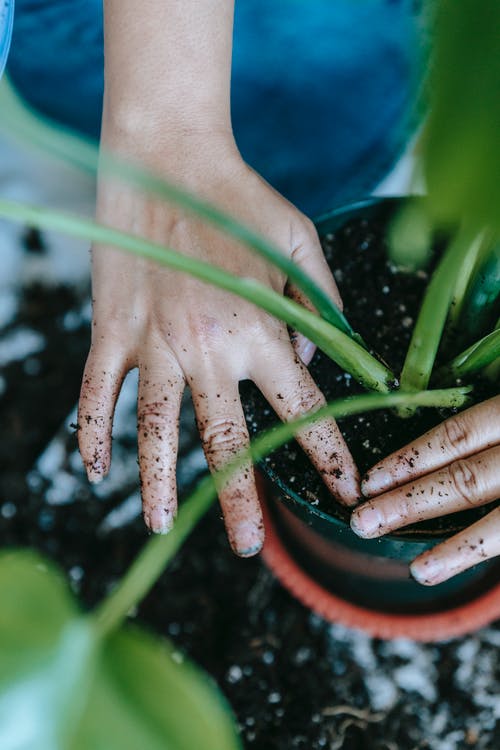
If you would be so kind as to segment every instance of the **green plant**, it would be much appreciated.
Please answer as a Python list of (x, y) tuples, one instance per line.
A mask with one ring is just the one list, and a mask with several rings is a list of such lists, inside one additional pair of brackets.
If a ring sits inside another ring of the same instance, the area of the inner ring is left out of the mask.
[[(481, 370), (498, 379), (500, 359), (498, 325), (492, 326), (489, 319), (498, 314), (499, 283), (495, 239), (498, 235), (498, 125), (500, 101), (496, 93), (500, 62), (498, 30), (500, 7), (495, 0), (485, 0), (479, 13), (473, 0), (441, 0), (437, 17), (436, 61), (431, 77), (434, 102), (424, 141), (424, 164), (430, 191), (425, 206), (401, 217), (392, 237), (401, 264), (415, 266), (415, 247), (423, 258), (427, 256), (433, 227), (461, 226), (430, 282), (403, 371), (400, 393), (388, 393), (397, 385), (393, 374), (369, 353), (348, 322), (310, 280), (260, 237), (205, 203), (132, 166), (103, 155), (101, 168), (209, 220), (279, 266), (307, 295), (318, 312), (317, 316), (248, 279), (239, 279), (163, 247), (91, 222), (42, 209), (0, 201), (0, 215), (59, 230), (95, 241), (115, 245), (229, 290), (259, 305), (303, 333), (369, 389), (381, 392), (336, 402), (291, 424), (281, 425), (255, 440), (249, 452), (256, 461), (288, 439), (301, 427), (328, 414), (337, 417), (378, 408), (396, 408), (406, 414), (422, 406), (461, 406), (467, 401), (468, 388), (426, 391), (431, 378), (447, 384)], [(131, 608), (138, 604), (215, 497), (217, 485), (246, 458), (242, 454), (215, 478), (206, 478), (182, 506), (174, 530), (166, 537), (153, 537), (113, 592), (90, 614), (81, 614), (52, 565), (30, 553), (5, 553), (0, 559), (0, 744), (3, 750), (53, 750), (159, 748), (238, 748), (240, 744), (227, 710), (215, 688), (193, 667), (174, 658), (172, 646), (124, 623)], [(436, 357), (448, 317), (454, 331), (464, 332), (461, 345), (433, 375)], [(84, 168), (95, 171), (98, 153), (90, 145), (74, 144), (68, 157)], [(48, 142), (34, 129), (29, 136), (51, 153), (62, 154), (61, 141), (56, 137)], [(476, 309), (486, 313), (480, 334), (470, 324)], [(404, 236), (417, 239), (409, 256)], [(478, 69), (483, 86), (477, 87)]]
[[(207, 477), (182, 507), (174, 531), (166, 537), (155, 537), (149, 542), (118, 586), (91, 615), (81, 616), (74, 604), (58, 604), (54, 574), (47, 576), (48, 632), (57, 634), (55, 642), (51, 637), (40, 644), (34, 633), (18, 641), (13, 634), (22, 631), (22, 623), (28, 614), (10, 594), (2, 602), (8, 651), (0, 655), (7, 665), (0, 672), (4, 677), (0, 698), (0, 715), (16, 716), (25, 706), (25, 692), (33, 681), (40, 687), (33, 697), (33, 713), (42, 723), (36, 729), (39, 748), (52, 747), (56, 738), (62, 748), (85, 747), (91, 737), (94, 747), (126, 747), (130, 737), (143, 746), (154, 748), (167, 738), (173, 748), (193, 747), (192, 727), (183, 729), (189, 713), (199, 712), (205, 747), (238, 747), (238, 740), (222, 701), (193, 667), (176, 664), (171, 655), (172, 649), (138, 629), (130, 630), (123, 624), (128, 612), (140, 602), (184, 539), (215, 498), (217, 486), (249, 456), (245, 452), (214, 478)], [(0, 212), (39, 226), (57, 228), (100, 242), (122, 246), (129, 252), (137, 252), (161, 264), (194, 273), (197, 277), (259, 302), (335, 354), (338, 361), (353, 347), (372, 361), (365, 349), (327, 322), (249, 280), (235, 279), (221, 271), (142, 240), (89, 222), (60, 215), (49, 210), (18, 206), (0, 200)], [(467, 401), (468, 387), (428, 392), (421, 388), (412, 393), (373, 394), (335, 402), (292, 423), (281, 425), (259, 437), (250, 448), (251, 459), (255, 462), (289, 439), (298, 429), (329, 414), (337, 417), (378, 408), (412, 409), (423, 406), (461, 406)], [(31, 560), (31, 572), (26, 556), (7, 556), (0, 564), (0, 577), (4, 565), (6, 578), (26, 582), (27, 599), (43, 561)], [(141, 662), (141, 682), (155, 682), (155, 695), (170, 695), (173, 683), (184, 702), (180, 701), (172, 712), (161, 711), (162, 700), (147, 706), (144, 692), (133, 678)], [(120, 717), (125, 710), (124, 691), (132, 693), (135, 708), (123, 723)], [(60, 670), (67, 658), (74, 666), (70, 681), (62, 680), (58, 688)], [(53, 613), (59, 607), (63, 613), (54, 632)], [(114, 729), (115, 725), (125, 727), (125, 736)], [(340, 355), (334, 350), (339, 340), (343, 350)], [(23, 747), (27, 750), (33, 746), (29, 737)], [(100, 707), (108, 703), (112, 707), (104, 713)], [(21, 652), (31, 654), (30, 659), (21, 658)], [(11, 723), (5, 723), (9, 732), (13, 731)], [(32, 652), (26, 647), (34, 640)], [(4, 744), (9, 748), (7, 733)]]
[(317, 412), (266, 432), (253, 442), (251, 449), (237, 457), (214, 478), (206, 477), (181, 507), (175, 527), (169, 535), (152, 537), (113, 592), (91, 613), (83, 614), (69, 594), (63, 578), (53, 565), (31, 552), (7, 552), (0, 555), (0, 743), (2, 750), (102, 750), (133, 750), (137, 748), (183, 750), (199, 747), (216, 750), (236, 750), (240, 744), (228, 710), (221, 696), (202, 673), (183, 659), (180, 663), (173, 646), (135, 627), (124, 624), (128, 614), (150, 589), (187, 536), (215, 499), (217, 485), (251, 456), (255, 462), (288, 440), (300, 428), (327, 415), (338, 417), (384, 407), (407, 406), (463, 405), (468, 388), (412, 394), (364, 395), (331, 403)]

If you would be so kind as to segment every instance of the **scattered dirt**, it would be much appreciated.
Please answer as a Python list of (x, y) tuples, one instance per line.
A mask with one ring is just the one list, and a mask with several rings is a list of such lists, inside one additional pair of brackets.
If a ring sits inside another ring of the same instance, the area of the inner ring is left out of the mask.
[[(246, 750), (442, 750), (500, 748), (498, 654), (500, 635), (497, 628), (441, 646), (421, 646), (405, 642), (386, 644), (338, 626), (332, 628), (299, 605), (275, 581), (259, 559), (239, 560), (230, 552), (216, 506), (199, 525), (134, 617), (156, 632), (171, 638), (179, 648), (210, 672), (226, 694), (238, 719)], [(114, 441), (115, 459), (123, 451), (124, 468), (132, 466), (133, 482), (117, 489), (109, 480), (93, 488), (86, 483), (75, 452), (75, 436), (68, 436), (63, 447), (69, 474), (78, 482), (61, 504), (50, 502), (45, 482), (31, 468), (76, 403), (89, 337), (88, 319), (81, 313), (82, 303), (71, 290), (37, 288), (20, 290), (21, 312), (1, 337), (27, 327), (44, 336), (45, 348), (26, 359), (6, 364), (2, 369), (0, 396), (0, 538), (1, 547), (32, 546), (58, 562), (66, 572), (70, 584), (85, 608), (93, 606), (124, 572), (148, 535), (138, 516), (104, 532), (100, 523), (139, 485), (135, 472), (136, 449), (133, 438)], [(184, 424), (183, 451), (197, 442), (194, 422)], [(359, 330), (370, 340), (372, 312)], [(365, 440), (366, 423), (360, 423), (360, 444)], [(382, 293), (377, 304), (392, 306)], [(352, 243), (360, 230), (352, 229)], [(365, 461), (372, 461), (369, 448)]]
[[(353, 328), (360, 334), (374, 353), (399, 377), (428, 279), (428, 271), (434, 266), (439, 250), (438, 244), (428, 270), (411, 274), (397, 269), (388, 260), (385, 234), (393, 212), (383, 208), (373, 218), (352, 220), (335, 233), (322, 238), (323, 249), (334, 274), (345, 306), (344, 311)], [(452, 410), (420, 409), (411, 419), (401, 419), (391, 410), (378, 411), (338, 420), (346, 441), (362, 474), (384, 457), (402, 447), (452, 414)], [(264, 462), (293, 492), (306, 499), (324, 512), (348, 520), (349, 513), (335, 501), (298, 445), (290, 443), (277, 451)], [(365, 392), (360, 385), (321, 352), (317, 351), (309, 368), (328, 401)], [(253, 385), (244, 383), (243, 389), (247, 420), (253, 434), (272, 425), (275, 418), (259, 391)], [(401, 533), (412, 536), (439, 535), (462, 527), (486, 512), (485, 508), (415, 525)], [(476, 382), (474, 397), (480, 400), (496, 394), (492, 385)]]

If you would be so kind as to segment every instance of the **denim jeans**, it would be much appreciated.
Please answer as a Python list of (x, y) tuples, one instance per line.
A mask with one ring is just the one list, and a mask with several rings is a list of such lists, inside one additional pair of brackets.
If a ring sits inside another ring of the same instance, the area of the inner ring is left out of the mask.
[[(317, 214), (343, 202), (365, 195), (382, 179), (399, 154), (407, 138), (418, 72), (416, 21), (411, 0), (236, 0), (232, 81), (232, 115), (235, 137), (244, 158), (283, 195), (309, 214)], [(20, 95), (37, 110), (58, 123), (98, 139), (103, 91), (102, 0), (16, 0), (13, 39), (7, 67), (10, 79)]]

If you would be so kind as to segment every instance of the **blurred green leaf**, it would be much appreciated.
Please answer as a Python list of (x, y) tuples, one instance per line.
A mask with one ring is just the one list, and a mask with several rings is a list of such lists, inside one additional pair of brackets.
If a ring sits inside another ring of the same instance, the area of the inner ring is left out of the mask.
[(186, 661), (180, 661), (172, 646), (137, 629), (115, 632), (102, 640), (92, 618), (81, 615), (60, 573), (51, 565), (34, 553), (21, 551), (1, 554), (0, 560), (0, 750), (151, 750), (191, 750), (196, 747), (211, 750), (239, 750), (240, 745), (227, 705), (209, 678)]
[(172, 646), (136, 629), (126, 628), (108, 637), (86, 712), (70, 750), (192, 750), (199, 748), (205, 750), (236, 750), (241, 747), (233, 726), (227, 706), (211, 681), (187, 661), (180, 661)]
[(435, 10), (432, 38), (431, 70), (428, 82), (429, 114), (423, 141), (424, 172), (429, 195), (429, 207), (435, 220), (442, 225), (456, 222), (463, 219), (479, 228), (486, 225), (496, 229), (500, 228), (500, 85), (500, 3), (496, 0), (439, 0), (431, 5)]
[(3, 553), (0, 557), (0, 749), (5, 750), (63, 750), (84, 708), (92, 674), (97, 643), (92, 626), (81, 617), (62, 577), (54, 567), (33, 553), (27, 552)]
[(432, 233), (432, 227), (423, 201), (418, 198), (409, 200), (397, 213), (391, 222), (388, 235), (389, 254), (391, 261), (397, 266), (409, 270), (417, 270), (425, 267), (431, 255), (433, 238)]
[(490, 244), (489, 251), (478, 266), (474, 275), (467, 289), (466, 296), (463, 303), (459, 325), (461, 337), (461, 342), (467, 343), (491, 330), (500, 313), (500, 242), (494, 245)]

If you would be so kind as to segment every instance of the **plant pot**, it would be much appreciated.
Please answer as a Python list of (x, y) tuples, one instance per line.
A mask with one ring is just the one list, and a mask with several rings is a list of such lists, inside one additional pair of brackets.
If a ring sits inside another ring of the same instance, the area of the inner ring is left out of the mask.
[[(310, 465), (293, 444), (262, 462), (260, 489), (267, 520), (264, 558), (285, 586), (304, 603), (328, 619), (364, 629), (377, 636), (387, 638), (404, 636), (426, 641), (439, 640), (469, 632), (500, 616), (500, 586), (497, 582), (500, 565), (495, 562), (485, 563), (434, 587), (421, 586), (410, 577), (408, 565), (415, 557), (475, 520), (486, 508), (418, 524), (377, 540), (362, 540), (350, 530), (348, 511), (333, 501)], [(326, 246), (326, 255), (340, 282), (348, 319), (371, 345), (374, 333), (382, 338), (373, 345), (398, 373), (411, 333), (411, 329), (427, 279), (422, 272), (413, 277), (396, 271), (384, 259), (384, 238), (390, 219), (401, 203), (401, 199), (369, 199), (332, 212), (317, 221), (320, 238), (336, 243), (338, 254)], [(362, 471), (448, 416), (441, 410), (426, 410), (414, 418), (402, 420), (388, 414), (360, 416), (352, 423), (340, 422), (342, 428), (350, 430), (347, 440)], [(328, 399), (358, 391), (357, 385), (322, 355), (318, 353), (311, 364), (312, 373)], [(250, 385), (245, 395), (247, 418), (253, 430), (257, 431), (270, 424), (269, 410)], [(337, 264), (354, 262), (355, 279), (345, 292)], [(355, 287), (367, 293), (364, 301), (356, 299)], [(378, 283), (383, 301), (380, 308), (376, 290)], [(399, 316), (400, 327), (390, 330), (394, 323)], [(336, 393), (336, 383), (343, 390)]]

